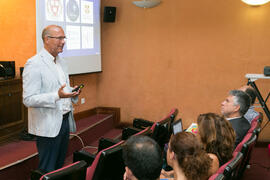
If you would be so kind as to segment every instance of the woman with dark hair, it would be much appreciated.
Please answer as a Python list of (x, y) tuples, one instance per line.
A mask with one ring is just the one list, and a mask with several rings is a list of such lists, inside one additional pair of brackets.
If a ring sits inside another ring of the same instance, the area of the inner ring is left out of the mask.
[(212, 157), (216, 156), (219, 162), (219, 166), (221, 166), (232, 158), (233, 150), (234, 150), (235, 138), (236, 136), (234, 130), (229, 122), (222, 116), (218, 115), (214, 113), (205, 113), (207, 114), (203, 114), (199, 115), (197, 120), (198, 126), (198, 134), (200, 137), (202, 143), (206, 152), (210, 154)]
[(173, 168), (174, 176), (174, 180), (201, 180), (209, 178), (209, 171), (211, 164), (212, 160), (204, 150), (201, 143), (195, 135), (189, 132), (181, 132), (174, 135), (172, 135), (169, 144), (167, 154), (167, 161), (169, 165)]

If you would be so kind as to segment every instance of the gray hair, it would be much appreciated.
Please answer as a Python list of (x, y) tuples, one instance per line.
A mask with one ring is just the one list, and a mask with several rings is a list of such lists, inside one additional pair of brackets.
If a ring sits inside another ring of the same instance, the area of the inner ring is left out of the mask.
[(231, 95), (235, 97), (234, 100), (234, 105), (239, 105), (240, 107), (240, 108), (239, 112), (242, 117), (248, 110), (250, 106), (250, 98), (248, 94), (240, 90), (232, 90), (228, 93)]

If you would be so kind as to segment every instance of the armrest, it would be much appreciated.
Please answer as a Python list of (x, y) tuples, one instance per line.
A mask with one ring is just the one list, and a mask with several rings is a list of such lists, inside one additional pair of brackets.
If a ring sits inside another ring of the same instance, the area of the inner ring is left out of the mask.
[(43, 172), (42, 171), (37, 169), (38, 170), (33, 170), (31, 173), (31, 180), (38, 180), (45, 174), (47, 173)]
[(118, 143), (119, 141), (107, 138), (103, 138), (103, 137), (99, 139), (99, 141), (98, 152), (109, 147), (114, 145)]
[(155, 123), (144, 119), (139, 118), (135, 118), (133, 121), (133, 127), (141, 129), (143, 129), (147, 127), (151, 126)]
[(124, 128), (122, 131), (122, 140), (126, 140), (131, 136), (141, 131), (142, 130), (134, 127), (127, 127), (128, 128)]
[(75, 151), (73, 154), (73, 162), (75, 162), (83, 160), (87, 163), (87, 167), (89, 167), (93, 162), (95, 158), (95, 155), (89, 153), (89, 152), (82, 150), (78, 151)]

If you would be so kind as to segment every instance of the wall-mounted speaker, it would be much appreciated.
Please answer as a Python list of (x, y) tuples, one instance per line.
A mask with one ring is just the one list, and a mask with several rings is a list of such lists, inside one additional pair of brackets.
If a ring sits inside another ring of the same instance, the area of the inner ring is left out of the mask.
[(9, 77), (14, 78), (15, 76), (15, 61), (0, 61), (0, 77), (9, 78)]
[(106, 6), (104, 8), (104, 14), (103, 21), (106, 22), (115, 22), (116, 11), (116, 7)]

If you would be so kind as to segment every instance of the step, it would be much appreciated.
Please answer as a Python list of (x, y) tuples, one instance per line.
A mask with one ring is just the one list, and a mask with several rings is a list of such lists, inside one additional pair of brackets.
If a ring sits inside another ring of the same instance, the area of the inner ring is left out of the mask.
[[(112, 129), (111, 129), (104, 134), (88, 144), (85, 144), (84, 148), (78, 149), (79, 150), (83, 149), (87, 149), (88, 152), (94, 154), (98, 153), (97, 152), (99, 141), (100, 138), (107, 138), (115, 140), (120, 139), (121, 139), (122, 131), (123, 130), (118, 128), (114, 128)], [(73, 161), (73, 153), (67, 156), (65, 161), (65, 165), (71, 164)]]
[[(0, 179), (29, 179), (31, 170), (36, 169), (38, 165), (38, 159), (36, 145), (34, 141), (17, 141), (1, 146), (0, 149), (0, 159), (1, 157), (0, 166)], [(68, 157), (67, 162), (71, 162), (68, 158), (71, 158), (74, 151), (79, 150), (85, 146), (93, 145), (96, 146), (98, 145), (94, 143), (102, 136), (110, 138), (118, 138), (121, 134), (121, 129), (113, 129), (113, 119), (112, 115), (104, 114), (98, 114), (90, 117), (84, 118), (76, 121), (77, 129), (76, 134), (75, 132), (73, 137), (71, 134), (67, 156)]]
[(75, 133), (71, 133), (71, 137), (68, 150), (67, 155), (68, 156), (72, 155), (74, 151), (76, 151), (82, 149), (84, 145), (87, 145), (96, 139), (100, 137), (108, 131), (113, 128), (113, 116), (111, 115), (101, 114), (97, 114), (95, 115), (81, 119), (78, 121), (76, 121), (77, 130)]

